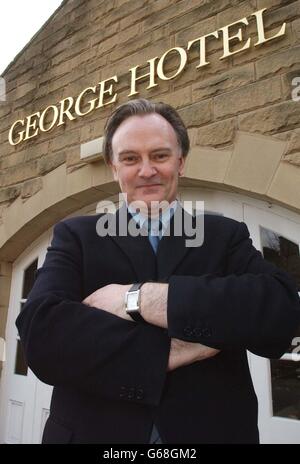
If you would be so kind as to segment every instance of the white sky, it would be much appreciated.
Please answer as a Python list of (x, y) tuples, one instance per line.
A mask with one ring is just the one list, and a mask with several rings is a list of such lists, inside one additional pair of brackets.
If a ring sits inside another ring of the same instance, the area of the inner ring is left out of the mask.
[(29, 41), (62, 2), (62, 0), (0, 0), (0, 75), (8, 65)]

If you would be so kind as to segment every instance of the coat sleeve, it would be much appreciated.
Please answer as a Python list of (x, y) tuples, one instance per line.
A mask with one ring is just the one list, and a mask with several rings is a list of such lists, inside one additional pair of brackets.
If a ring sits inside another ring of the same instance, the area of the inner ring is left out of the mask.
[(137, 324), (114, 315), (104, 310), (87, 306), (81, 302), (86, 295), (82, 295), (82, 286), (83, 274), (81, 244), (77, 236), (65, 222), (61, 221), (54, 228), (53, 240), (48, 248), (44, 264), (36, 273), (36, 279), (25, 304), (16, 322), (25, 356), (29, 366), (39, 379), (47, 384), (81, 390), (89, 394), (101, 395), (110, 399), (155, 405), (159, 403), (166, 374), (170, 347), (170, 341), (165, 330), (149, 324)]
[(265, 260), (259, 251), (253, 247), (246, 224), (240, 221), (235, 231), (228, 248), (226, 276), (218, 276), (211, 274), (199, 276), (171, 276), (169, 282), (167, 316), (169, 336), (188, 341), (198, 342), (205, 345), (221, 349), (246, 349), (260, 356), (271, 358), (279, 358), (286, 352), (300, 323), (300, 303), (296, 284), (288, 274)]

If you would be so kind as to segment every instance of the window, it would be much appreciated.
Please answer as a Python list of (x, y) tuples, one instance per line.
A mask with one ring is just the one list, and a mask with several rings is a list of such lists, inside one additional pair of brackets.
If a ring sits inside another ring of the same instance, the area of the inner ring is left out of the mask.
[[(270, 360), (271, 371), (273, 415), (293, 419), (300, 419), (300, 354), (298, 349), (298, 355), (293, 354), (300, 342), (300, 328), (299, 326), (294, 342), (290, 347), (285, 355), (279, 360)], [(264, 258), (289, 273), (295, 280), (298, 286), (298, 291), (300, 291), (300, 261), (299, 244), (293, 242), (271, 230), (260, 227), (260, 233)], [(298, 358), (298, 362), (294, 360)]]
[[(37, 269), (38, 261), (36, 258), (27, 268), (24, 272), (23, 279), (22, 296), (20, 302), (20, 312), (23, 307), (26, 301), (28, 295), (34, 283), (35, 277), (35, 272)], [(28, 368), (27, 364), (19, 337), (17, 337), (17, 345), (15, 363), (15, 367), (14, 374), (20, 375), (27, 376)]]

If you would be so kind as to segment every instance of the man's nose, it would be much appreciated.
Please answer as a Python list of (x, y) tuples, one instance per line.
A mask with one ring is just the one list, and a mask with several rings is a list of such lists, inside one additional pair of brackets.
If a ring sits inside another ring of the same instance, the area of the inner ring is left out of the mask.
[(146, 161), (142, 163), (142, 164), (139, 171), (139, 176), (147, 178), (151, 177), (157, 173), (156, 168), (148, 161)]

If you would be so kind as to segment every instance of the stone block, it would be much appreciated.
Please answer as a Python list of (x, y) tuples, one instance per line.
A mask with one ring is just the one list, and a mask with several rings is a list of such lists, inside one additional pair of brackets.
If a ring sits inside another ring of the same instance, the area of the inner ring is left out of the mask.
[(0, 187), (9, 186), (37, 176), (38, 175), (37, 162), (36, 160), (25, 163), (23, 163), (21, 169), (20, 166), (15, 166), (5, 169), (0, 175)]
[(281, 162), (279, 167), (276, 172), (269, 187), (268, 192), (268, 196), (276, 200), (290, 208), (293, 207), (299, 210), (300, 200), (300, 189), (296, 187), (300, 185), (300, 169), (288, 162)]
[(235, 118), (230, 118), (208, 125), (203, 126), (197, 130), (197, 135), (196, 144), (203, 146), (211, 146), (215, 147), (219, 145), (229, 144), (234, 141), (235, 134), (237, 126), (237, 122)]
[(38, 160), (38, 173), (39, 175), (43, 175), (55, 169), (66, 161), (66, 154), (65, 150), (54, 153), (50, 153), (49, 155), (45, 155)]
[(228, 69), (224, 72), (217, 73), (216, 75), (211, 75), (208, 79), (200, 80), (192, 85), (192, 92), (194, 101), (213, 96), (221, 94), (233, 88), (235, 89), (249, 83), (254, 81), (254, 63), (248, 63), (248, 64)]
[(187, 127), (200, 126), (209, 122), (212, 120), (212, 100), (206, 100), (186, 107), (179, 110), (179, 113)]
[(225, 184), (260, 194), (266, 194), (273, 177), (277, 169), (286, 147), (286, 142), (275, 139), (269, 137), (259, 136), (252, 134), (238, 133), (233, 152), (224, 181)]
[(251, 110), (251, 109), (264, 106), (279, 101), (281, 98), (281, 83), (279, 78), (275, 78), (248, 84), (230, 92), (225, 93), (214, 98), (214, 113), (216, 119), (222, 118)]
[(24, 182), (22, 186), (21, 197), (22, 198), (28, 198), (30, 197), (40, 190), (41, 190), (43, 185), (41, 176), (40, 178), (39, 176), (38, 178), (29, 180)]
[(209, 182), (223, 183), (224, 178), (229, 161), (232, 153), (231, 151), (215, 150), (195, 145), (192, 149), (187, 160), (185, 171), (185, 177), (199, 179)]
[(19, 185), (15, 185), (17, 186), (8, 187), (1, 189), (0, 190), (0, 203), (5, 202), (12, 200), (13, 200), (19, 196), (21, 192), (21, 186)]
[(299, 126), (300, 116), (300, 105), (290, 100), (278, 104), (267, 106), (264, 108), (249, 112), (238, 116), (238, 126), (240, 130), (252, 132), (269, 133), (273, 133), (294, 128), (295, 127)]
[(256, 67), (257, 79), (259, 80), (268, 76), (278, 73), (282, 73), (288, 70), (292, 71), (299, 68), (300, 46), (296, 46), (285, 50), (281, 51), (277, 53), (271, 54), (262, 59), (257, 61), (255, 65)]

